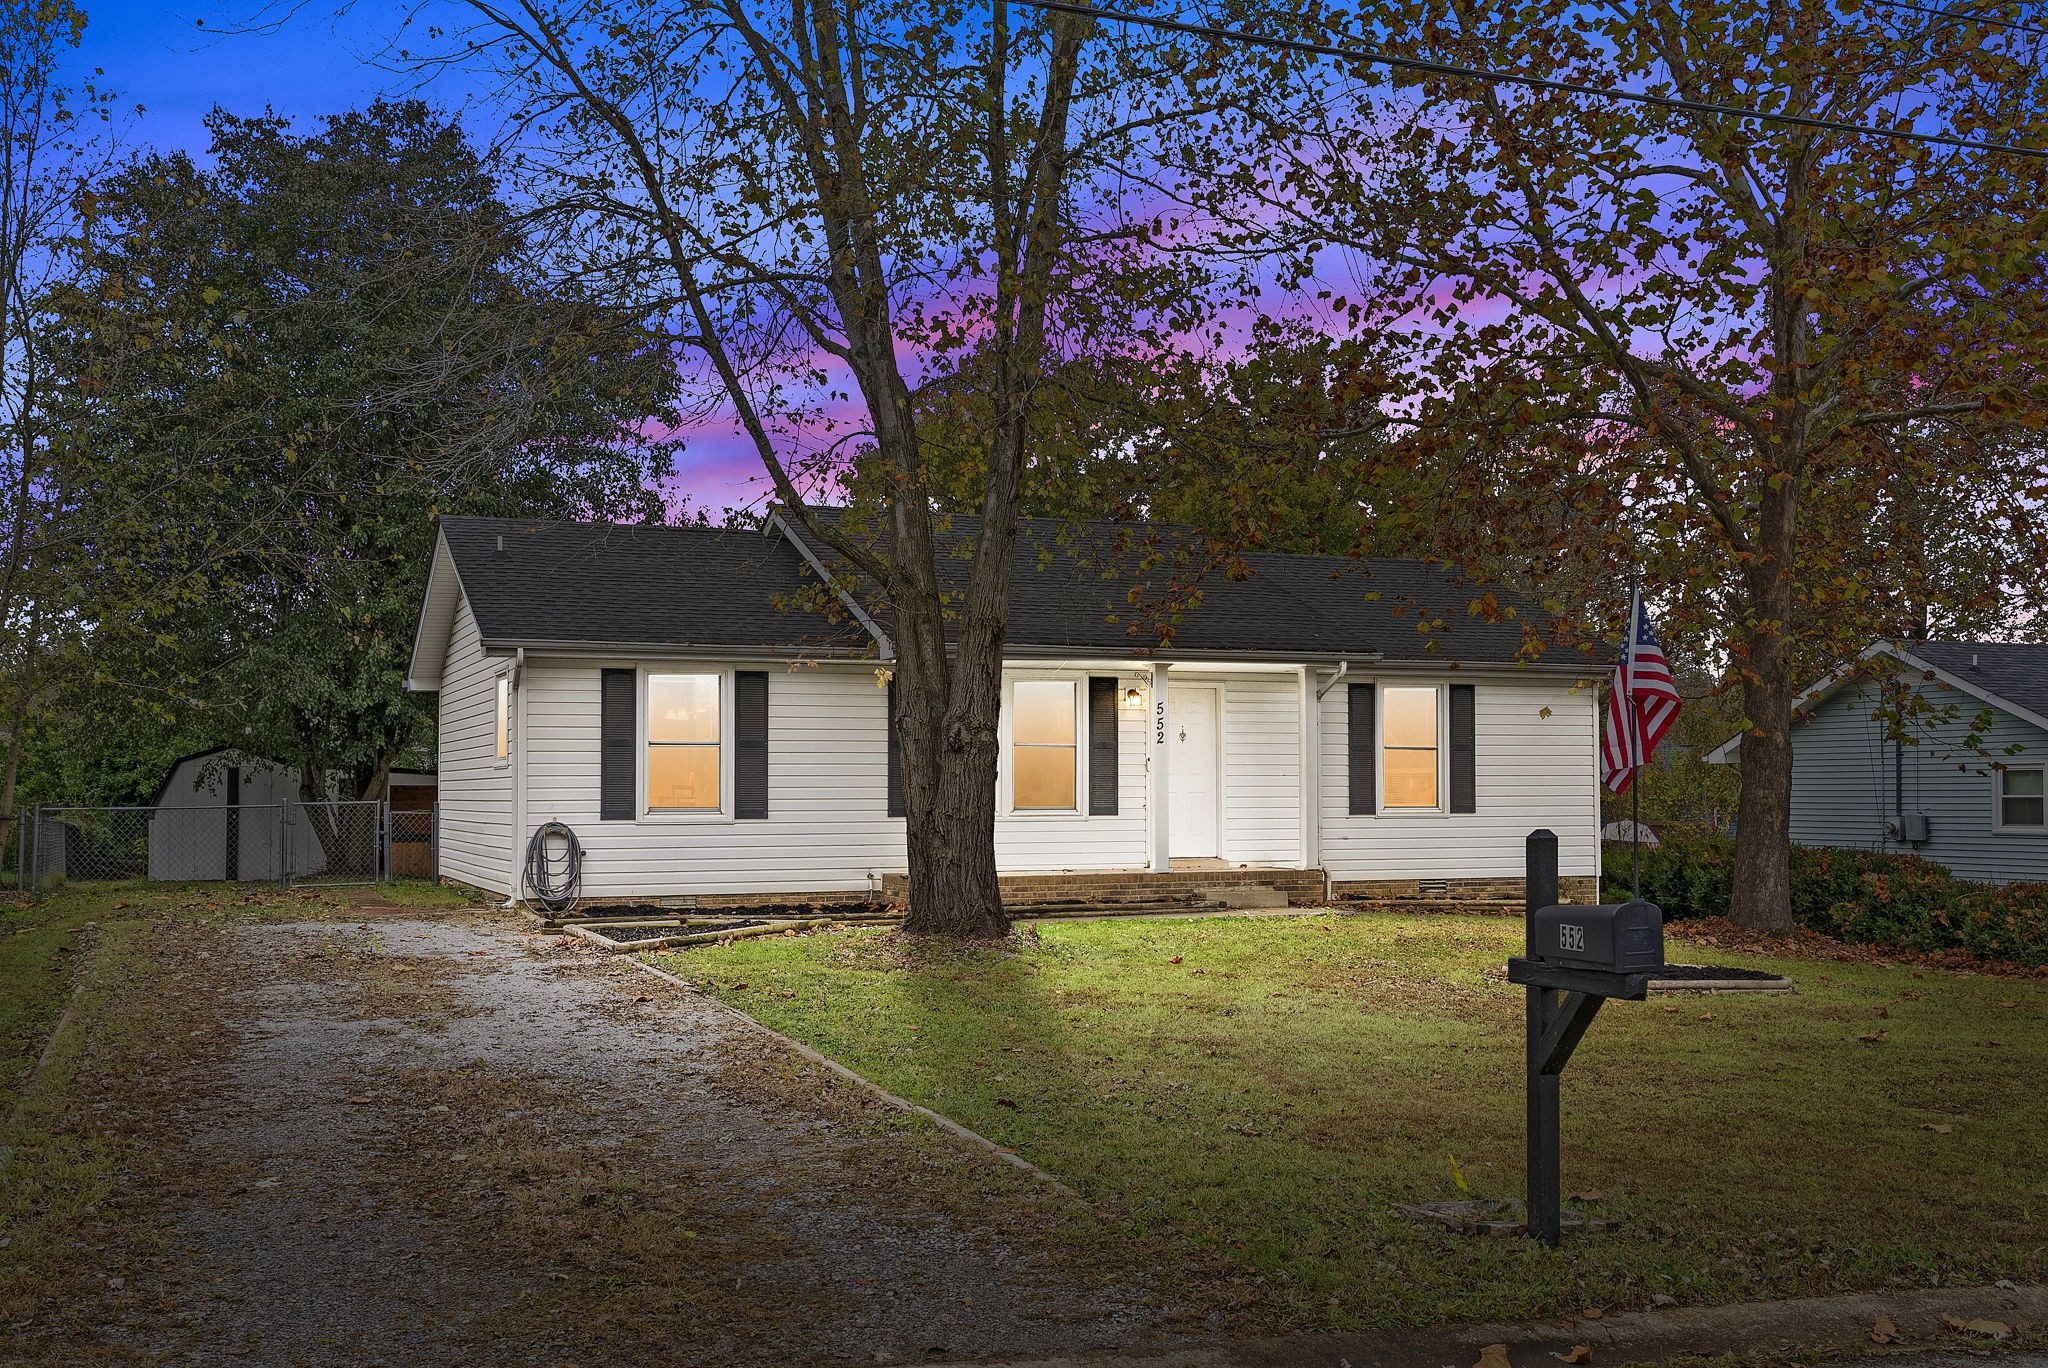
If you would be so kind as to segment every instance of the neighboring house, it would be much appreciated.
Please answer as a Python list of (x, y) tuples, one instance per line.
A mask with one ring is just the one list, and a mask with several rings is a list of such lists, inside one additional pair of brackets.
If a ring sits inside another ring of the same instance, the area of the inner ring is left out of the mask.
[[(1126, 626), (1134, 582), (1108, 551), (1119, 529), (1026, 520), (1017, 553), (1000, 732), (998, 864), (1010, 888), (1167, 886), (1172, 878), (1269, 883), (1306, 898), (1353, 891), (1519, 899), (1526, 834), (1541, 826), (1558, 832), (1568, 896), (1593, 899), (1600, 860), (1596, 658), (1522, 660), (1521, 625), (1471, 615), (1472, 586), (1411, 562), (1251, 554), (1248, 578), (1208, 580), (1166, 647)], [(454, 518), (442, 520), (407, 683), (439, 694), (439, 875), (513, 896), (530, 833), (550, 819), (570, 825), (583, 847), (586, 898), (841, 896), (899, 889), (907, 856), (895, 774), (887, 623), (861, 611), (866, 599), (781, 517), (759, 532)]]
[(316, 835), (304, 821), (295, 821), (287, 806), (299, 800), (298, 774), (275, 761), (245, 755), (226, 747), (181, 757), (175, 762), (153, 801), (148, 822), (148, 878), (169, 881), (274, 880), (281, 878), (280, 851), (292, 851), (291, 871), (298, 874), (318, 873), (326, 862)]
[[(1799, 702), (1802, 721), (1794, 726), (1791, 837), (1798, 844), (1911, 852), (1939, 862), (1963, 878), (1989, 882), (2048, 881), (2048, 772), (2048, 644), (1912, 641), (1875, 643), (1852, 664), (1812, 687)], [(1707, 755), (1712, 763), (1739, 762), (1740, 736)], [(1902, 731), (1894, 731), (1891, 717), (1904, 718)]]

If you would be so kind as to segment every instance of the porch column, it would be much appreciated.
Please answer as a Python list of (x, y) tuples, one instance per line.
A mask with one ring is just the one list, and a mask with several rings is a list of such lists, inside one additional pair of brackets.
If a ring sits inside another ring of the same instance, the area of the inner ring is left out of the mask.
[(1150, 868), (1154, 873), (1170, 871), (1168, 803), (1168, 666), (1155, 662), (1149, 666), (1150, 737), (1147, 798), (1147, 824), (1150, 847)]
[(1316, 671), (1304, 665), (1297, 668), (1300, 694), (1300, 864), (1303, 869), (1314, 869), (1319, 863), (1320, 774), (1319, 703), (1316, 688)]

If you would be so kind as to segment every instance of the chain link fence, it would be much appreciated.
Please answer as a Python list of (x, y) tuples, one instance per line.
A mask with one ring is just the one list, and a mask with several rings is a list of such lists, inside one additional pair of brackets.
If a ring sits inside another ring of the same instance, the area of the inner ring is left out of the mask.
[(308, 803), (133, 807), (40, 807), (24, 815), (17, 854), (19, 887), (35, 892), (62, 883), (145, 880), (164, 882), (271, 882), (279, 885), (334, 886), (375, 883), (394, 877), (434, 877), (435, 813), (431, 810), (393, 814), (381, 800)]

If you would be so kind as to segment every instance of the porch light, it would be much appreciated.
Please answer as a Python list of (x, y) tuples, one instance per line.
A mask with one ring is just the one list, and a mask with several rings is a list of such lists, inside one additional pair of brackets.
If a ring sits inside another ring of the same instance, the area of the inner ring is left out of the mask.
[(1126, 688), (1123, 698), (1124, 707), (1128, 710), (1136, 711), (1141, 709), (1143, 700), (1142, 691), (1136, 686)]

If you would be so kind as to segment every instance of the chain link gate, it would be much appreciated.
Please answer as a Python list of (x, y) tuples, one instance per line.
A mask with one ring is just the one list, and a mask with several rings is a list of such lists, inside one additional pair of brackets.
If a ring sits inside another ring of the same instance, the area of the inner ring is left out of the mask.
[[(284, 886), (334, 887), (378, 883), (392, 876), (393, 835), (385, 802), (376, 800), (213, 806), (39, 807), (24, 816), (18, 851), (18, 885), (37, 892), (55, 881), (269, 882)], [(428, 876), (432, 869), (432, 815), (427, 817)]]

